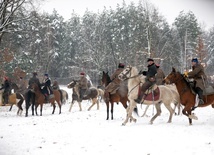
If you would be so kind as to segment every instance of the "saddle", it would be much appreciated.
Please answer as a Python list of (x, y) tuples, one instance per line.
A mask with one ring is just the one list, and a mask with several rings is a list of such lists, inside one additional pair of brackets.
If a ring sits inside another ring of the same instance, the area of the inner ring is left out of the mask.
[(151, 101), (155, 101), (159, 100), (160, 96), (160, 91), (159, 87), (155, 84), (156, 85), (152, 85), (148, 90), (146, 94), (146, 98), (145, 96), (144, 100)]

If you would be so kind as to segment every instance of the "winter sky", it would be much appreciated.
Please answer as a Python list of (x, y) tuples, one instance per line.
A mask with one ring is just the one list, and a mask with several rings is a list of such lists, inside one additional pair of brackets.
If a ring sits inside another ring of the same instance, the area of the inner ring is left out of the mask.
[[(213, 16), (214, 12), (213, 6), (214, 8), (214, 0), (147, 0), (152, 3), (158, 8), (160, 13), (165, 16), (170, 25), (179, 14), (180, 11), (184, 10), (185, 12), (192, 11), (196, 16), (200, 24), (203, 24), (203, 27), (209, 28), (213, 26), (214, 26), (214, 20)], [(123, 0), (46, 0), (42, 6), (42, 11), (43, 9), (47, 12), (51, 13), (53, 10), (55, 8), (59, 14), (63, 16), (65, 19), (69, 19), (73, 10), (77, 13), (81, 15), (83, 15), (87, 7), (89, 11), (98, 12), (98, 10), (103, 10), (103, 9), (105, 5), (108, 9), (110, 6), (114, 9), (115, 8), (117, 4), (122, 4)], [(130, 2), (134, 2), (136, 4), (140, 1), (138, 0), (125, 0), (126, 4), (130, 4)]]

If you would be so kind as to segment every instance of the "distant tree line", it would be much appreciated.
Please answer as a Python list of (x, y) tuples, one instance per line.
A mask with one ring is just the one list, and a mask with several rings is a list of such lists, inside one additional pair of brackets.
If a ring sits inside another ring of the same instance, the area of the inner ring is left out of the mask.
[[(66, 20), (54, 10), (51, 14), (45, 13), (40, 13), (32, 9), (27, 11), (25, 8), (27, 1), (21, 0), (17, 3), (13, 5), (17, 7), (16, 11), (9, 8), (2, 8), (6, 1), (1, 1), (1, 8), (0, 12), (7, 12), (7, 16), (0, 16), (0, 70), (6, 74), (12, 77), (15, 68), (20, 68), (27, 73), (35, 71), (41, 74), (48, 72), (52, 78), (60, 79), (61, 83), (71, 78), (76, 78), (80, 71), (85, 71), (91, 78), (94, 83), (99, 84), (100, 75), (102, 71), (107, 71), (112, 72), (117, 66), (119, 62), (136, 66), (140, 69), (146, 69), (146, 59), (150, 57), (154, 58), (156, 62), (160, 64), (166, 74), (168, 74), (173, 66), (182, 71), (190, 69), (190, 62), (193, 57), (198, 57), (201, 62), (205, 64), (207, 74), (213, 74), (214, 56), (214, 26), (209, 30), (205, 30), (199, 24), (195, 15), (191, 12), (181, 12), (170, 26), (166, 20), (153, 5), (142, 0), (136, 4), (132, 2), (128, 6), (125, 2), (117, 5), (116, 9), (106, 8), (97, 13), (86, 10), (82, 17), (73, 11), (69, 20)], [(6, 25), (4, 25), (8, 15), (12, 15)], [(11, 58), (6, 61), (6, 57)]]

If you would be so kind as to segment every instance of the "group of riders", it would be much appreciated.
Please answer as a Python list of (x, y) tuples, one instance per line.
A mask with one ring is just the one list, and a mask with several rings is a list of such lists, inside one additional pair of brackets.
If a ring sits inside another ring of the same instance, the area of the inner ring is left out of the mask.
[[(154, 63), (154, 61), (151, 57), (147, 61), (148, 65), (146, 71), (140, 71), (138, 75), (142, 74), (146, 76), (146, 80), (143, 84), (139, 90), (138, 96), (135, 100), (136, 103), (141, 103), (142, 99), (144, 99), (146, 95), (146, 91), (152, 86), (155, 84), (159, 85), (164, 84), (164, 80), (165, 76), (161, 68), (160, 70), (160, 65)], [(198, 94), (199, 100), (199, 104), (204, 104), (203, 97), (203, 90), (205, 89), (204, 82), (205, 78), (206, 80), (206, 74), (205, 76), (204, 68), (199, 62), (197, 58), (193, 58), (192, 61), (192, 71), (188, 72), (184, 72), (184, 77), (189, 78), (193, 78), (195, 82), (194, 89), (197, 94)], [(53, 93), (52, 89), (59, 89), (59, 88), (58, 84), (53, 87), (51, 85), (51, 81), (47, 73), (45, 74), (44, 75), (44, 80), (41, 84), (37, 76), (37, 72), (33, 72), (33, 76), (29, 79), (28, 85), (28, 89), (30, 89), (30, 86), (34, 83), (35, 83), (42, 88), (42, 92), (45, 96), (47, 102), (48, 96)], [(125, 64), (121, 63), (119, 63), (118, 67), (111, 77), (111, 81), (105, 88), (105, 98), (109, 98), (110, 95), (116, 93), (116, 92), (120, 86), (121, 82), (121, 81), (118, 77), (119, 74), (124, 70)], [(80, 101), (82, 100), (84, 95), (89, 87), (88, 83), (89, 83), (85, 73), (81, 71), (80, 76), (79, 83), (79, 87)], [(8, 98), (11, 92), (11, 86), (10, 81), (8, 77), (4, 77), (4, 83), (0, 89), (0, 90), (4, 89), (3, 96), (3, 104), (7, 104), (8, 102)], [(20, 80), (22, 80), (22, 77), (20, 77)], [(19, 87), (22, 87), (21, 83)]]
[[(140, 88), (138, 93), (138, 97), (135, 100), (136, 103), (141, 103), (142, 99), (145, 99), (146, 95), (146, 91), (155, 84), (160, 85), (164, 84), (164, 81), (165, 75), (159, 64), (155, 64), (154, 60), (152, 58), (148, 58), (147, 63), (148, 63), (147, 70), (145, 71), (140, 70), (139, 75), (142, 74), (145, 76), (146, 76), (145, 82)], [(199, 104), (204, 104), (203, 97), (203, 92), (205, 88), (206, 74), (205, 76), (204, 68), (198, 60), (197, 58), (193, 58), (191, 62), (192, 62), (192, 71), (189, 72), (185, 71), (184, 73), (184, 77), (186, 78), (190, 78), (194, 79), (194, 84), (193, 89), (198, 96), (199, 100)], [(121, 63), (118, 66), (118, 68), (113, 74), (111, 77), (111, 81), (112, 81), (105, 89), (105, 96), (108, 98), (110, 94), (114, 94), (115, 92), (115, 90), (117, 90), (121, 82), (118, 76), (123, 70), (125, 65)]]
[[(32, 84), (34, 83), (41, 87), (42, 92), (45, 96), (46, 101), (48, 101), (48, 96), (53, 93), (51, 85), (51, 81), (47, 73), (45, 74), (44, 75), (44, 79), (42, 83), (40, 83), (39, 78), (36, 76), (39, 75), (35, 72), (32, 72), (33, 76), (29, 79), (28, 86), (27, 88), (25, 85), (25, 81), (24, 83), (23, 77), (20, 77), (19, 87), (18, 92), (22, 93), (20, 94), (25, 94), (26, 90), (32, 89), (31, 88)], [(2, 89), (4, 90), (3, 93), (2, 98), (3, 96), (3, 105), (4, 105), (8, 104), (9, 98), (10, 93), (11, 95), (12, 85), (12, 84), (9, 78), (8, 77), (4, 77), (4, 82), (1, 88), (0, 89), (1, 91)]]

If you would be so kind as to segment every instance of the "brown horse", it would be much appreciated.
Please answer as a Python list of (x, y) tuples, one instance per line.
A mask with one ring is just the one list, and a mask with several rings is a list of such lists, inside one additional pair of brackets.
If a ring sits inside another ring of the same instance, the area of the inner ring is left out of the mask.
[[(80, 111), (82, 111), (81, 103), (79, 97), (80, 96), (79, 93), (79, 85), (78, 81), (74, 80), (72, 80), (67, 86), (67, 88), (71, 88), (73, 89), (72, 100), (69, 110), (69, 112), (71, 111), (73, 104), (74, 106), (74, 102), (75, 100), (77, 101), (79, 105)], [(92, 87), (89, 88), (86, 93), (86, 96), (83, 97), (83, 100), (87, 100), (91, 99), (92, 100), (92, 104), (88, 109), (88, 111), (90, 111), (92, 107), (96, 104), (97, 104), (97, 110), (99, 110), (99, 102), (98, 98), (99, 94), (98, 89), (92, 86)]]
[[(40, 88), (37, 84), (33, 83), (31, 87), (33, 92), (35, 93), (35, 109), (36, 115), (38, 115), (37, 113), (37, 109), (40, 104), (40, 116), (42, 116), (42, 113), (43, 103), (45, 103), (45, 97)], [(59, 91), (57, 90), (53, 90), (53, 96), (50, 96), (49, 98), (49, 102), (52, 104), (53, 108), (52, 114), (54, 114), (55, 110), (56, 107), (55, 102), (56, 101), (59, 107), (59, 114), (61, 114), (61, 96)]]
[[(114, 102), (119, 103), (119, 102), (122, 103), (123, 106), (126, 110), (128, 106), (127, 103), (128, 102), (129, 102), (127, 95), (128, 93), (128, 89), (127, 85), (123, 85), (123, 83), (118, 90), (117, 90), (115, 94), (110, 94), (109, 99), (110, 100), (106, 100), (104, 95), (104, 100), (106, 104), (107, 108), (107, 118), (106, 120), (110, 119), (109, 118), (109, 104), (111, 104), (111, 118), (113, 121)], [(105, 88), (111, 81), (110, 76), (109, 77), (108, 72), (104, 72), (104, 70), (102, 76), (101, 82), (102, 80), (102, 84)], [(138, 113), (137, 106), (134, 110), (137, 115), (138, 115)]]
[[(197, 117), (191, 113), (192, 111), (193, 109), (194, 111), (195, 105), (196, 95), (193, 93), (192, 92), (190, 85), (185, 78), (181, 73), (176, 71), (175, 68), (172, 68), (172, 72), (165, 78), (165, 82), (168, 84), (174, 83), (176, 85), (178, 92), (180, 96), (181, 103), (184, 107), (184, 109), (182, 111), (183, 114), (187, 116), (189, 120), (189, 124), (192, 125), (192, 119), (197, 119)], [(212, 104), (213, 107), (214, 101), (214, 94), (209, 95), (205, 96), (204, 96), (203, 100), (206, 102), (202, 105), (197, 106), (199, 107), (205, 107)]]

